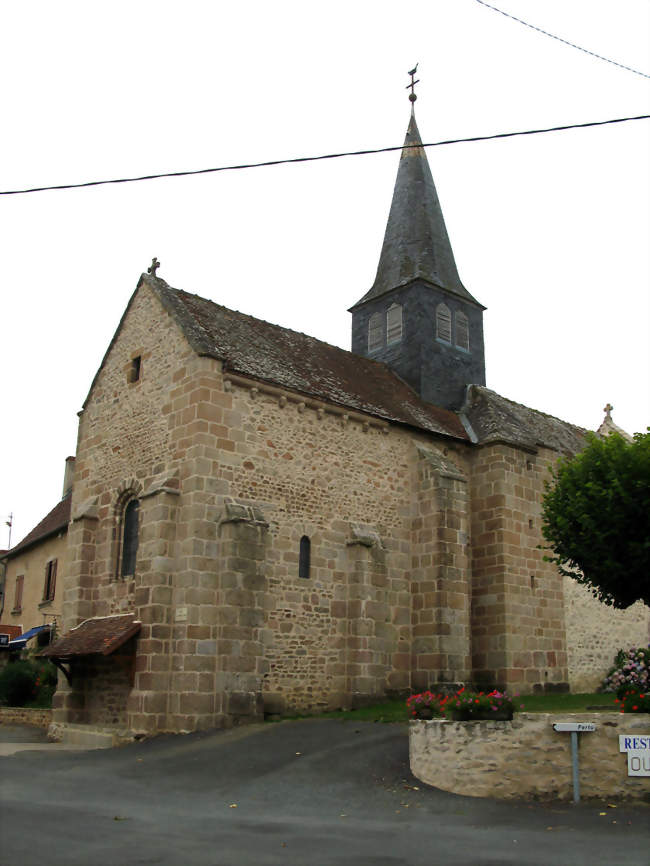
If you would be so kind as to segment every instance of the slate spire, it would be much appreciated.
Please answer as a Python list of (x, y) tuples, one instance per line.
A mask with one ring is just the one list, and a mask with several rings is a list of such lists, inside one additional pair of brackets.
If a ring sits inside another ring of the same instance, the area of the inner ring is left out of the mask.
[[(456, 410), (463, 406), (467, 385), (485, 385), (485, 365), (482, 315), (485, 308), (465, 288), (460, 279), (422, 140), (412, 111), (398, 170), (374, 285), (352, 308), (352, 352), (384, 363), (410, 385), (422, 399), (439, 407)], [(409, 97), (412, 109), (416, 98), (413, 91)], [(414, 78), (416, 67), (409, 74)]]
[(401, 155), (393, 197), (374, 284), (355, 307), (414, 280), (421, 280), (478, 304), (465, 288), (460, 279), (428, 161), (414, 115), (412, 111)]

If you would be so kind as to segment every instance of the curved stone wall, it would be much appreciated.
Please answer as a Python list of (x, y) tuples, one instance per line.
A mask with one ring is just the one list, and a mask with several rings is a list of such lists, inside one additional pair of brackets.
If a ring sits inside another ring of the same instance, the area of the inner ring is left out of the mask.
[(571, 734), (554, 732), (554, 722), (593, 722), (596, 726), (596, 732), (579, 734), (580, 785), (582, 798), (615, 798), (650, 801), (650, 777), (631, 777), (627, 775), (627, 755), (619, 751), (619, 734), (650, 735), (650, 715), (644, 714), (589, 713), (565, 714), (518, 713), (512, 722), (454, 722), (439, 720), (410, 722), (410, 763), (413, 774), (423, 782), (446, 791), (469, 796), (502, 798), (572, 799)]

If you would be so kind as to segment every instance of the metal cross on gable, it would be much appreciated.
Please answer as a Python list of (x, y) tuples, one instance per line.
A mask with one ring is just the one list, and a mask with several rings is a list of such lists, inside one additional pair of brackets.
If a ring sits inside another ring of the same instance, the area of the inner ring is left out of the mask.
[(413, 103), (416, 101), (417, 97), (414, 90), (416, 84), (419, 83), (419, 79), (415, 81), (415, 75), (417, 71), (418, 63), (416, 63), (415, 67), (406, 74), (411, 75), (411, 83), (404, 89), (411, 89), (411, 93), (409, 95), (409, 100)]

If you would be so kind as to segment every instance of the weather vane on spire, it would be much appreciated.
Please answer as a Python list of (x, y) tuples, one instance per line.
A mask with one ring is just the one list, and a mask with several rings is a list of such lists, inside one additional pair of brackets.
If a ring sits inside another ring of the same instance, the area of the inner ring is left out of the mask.
[(412, 105), (412, 111), (414, 108), (414, 102), (416, 101), (417, 97), (414, 90), (416, 84), (419, 83), (419, 79), (415, 81), (415, 77), (419, 63), (416, 63), (415, 67), (406, 74), (411, 75), (411, 83), (407, 85), (406, 89), (411, 89), (411, 93), (409, 95), (409, 99)]

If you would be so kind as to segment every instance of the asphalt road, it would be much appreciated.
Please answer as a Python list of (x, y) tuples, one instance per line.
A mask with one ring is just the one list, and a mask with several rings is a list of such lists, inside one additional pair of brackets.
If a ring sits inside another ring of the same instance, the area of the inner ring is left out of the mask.
[(375, 866), (504, 866), (606, 866), (650, 866), (650, 806), (608, 808), (604, 803), (556, 804), (507, 803), (451, 795), (424, 785), (409, 774), (407, 733), (403, 726), (321, 720), (278, 723), (183, 737), (162, 737), (112, 750), (78, 751), (22, 751), (0, 759), (0, 862), (34, 866), (134, 866), (141, 863), (180, 866), (266, 866), (272, 864)]

